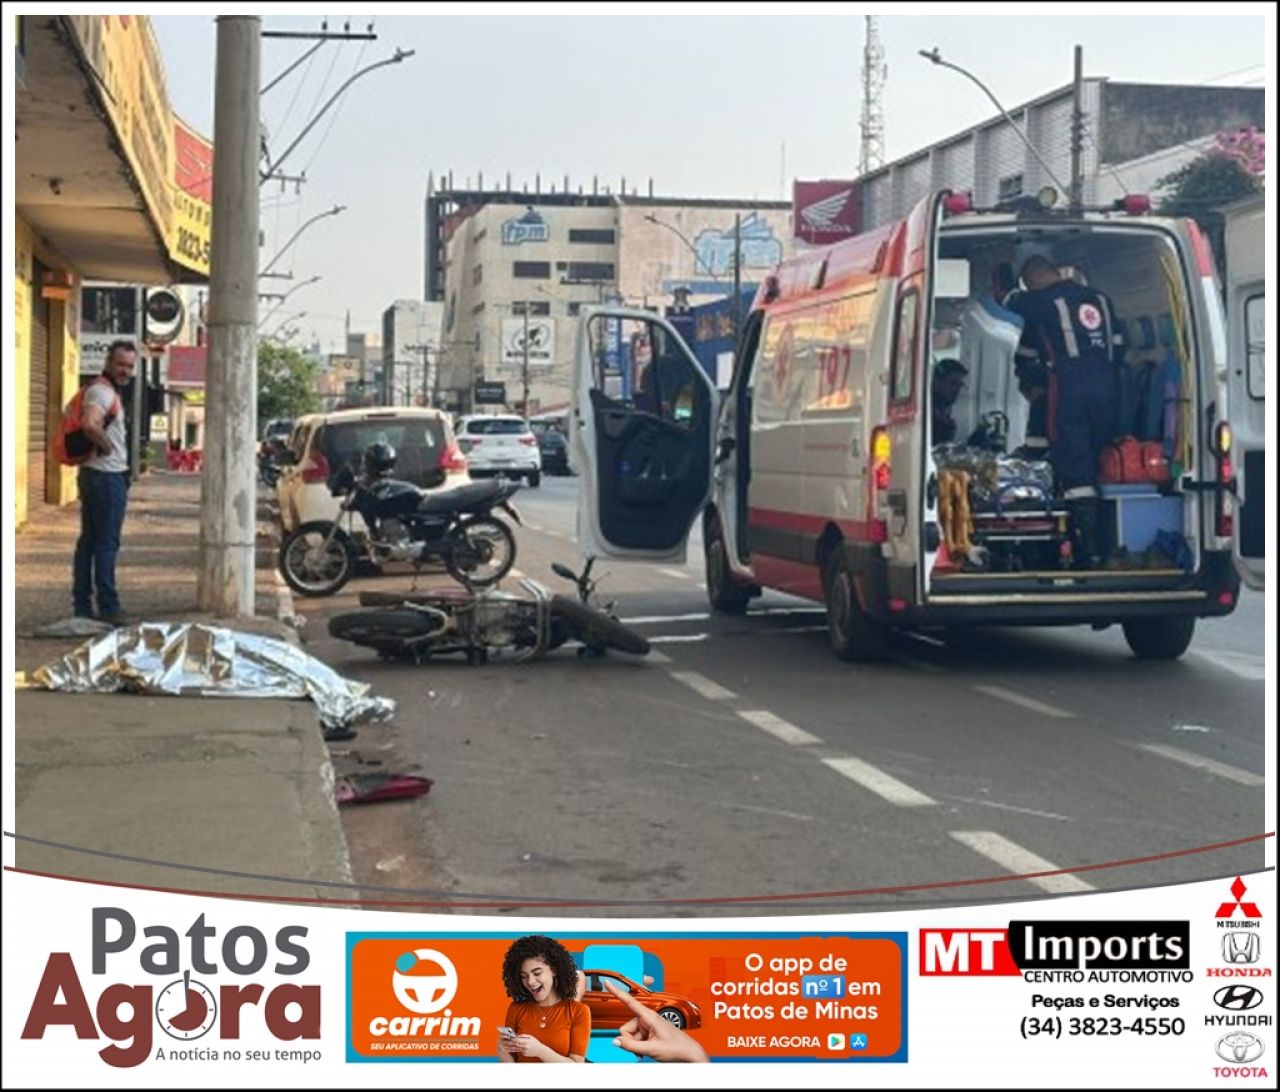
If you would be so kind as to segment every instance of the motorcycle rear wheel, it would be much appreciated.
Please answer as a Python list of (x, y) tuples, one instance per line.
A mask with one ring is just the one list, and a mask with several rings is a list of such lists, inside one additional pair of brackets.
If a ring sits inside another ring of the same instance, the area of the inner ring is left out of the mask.
[(421, 611), (406, 609), (367, 609), (334, 616), (327, 627), (331, 636), (382, 652), (398, 653), (408, 650), (413, 644), (438, 632), (440, 628), (436, 619)]
[(460, 583), (483, 587), (498, 583), (512, 568), (516, 555), (516, 543), (512, 530), (502, 521), (492, 516), (481, 516), (465, 521), (451, 536), (450, 549), (445, 559), (446, 568), (450, 575)]

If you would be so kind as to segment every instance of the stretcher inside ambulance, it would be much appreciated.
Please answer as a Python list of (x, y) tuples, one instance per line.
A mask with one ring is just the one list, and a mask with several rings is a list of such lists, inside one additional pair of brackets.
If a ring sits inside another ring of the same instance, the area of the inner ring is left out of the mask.
[(580, 472), (579, 543), (588, 552), (631, 559), (682, 559), (692, 524), (701, 519), (709, 598), (717, 611), (742, 611), (764, 587), (825, 602), (832, 647), (845, 660), (875, 656), (893, 627), (1120, 624), (1138, 657), (1173, 658), (1187, 649), (1197, 618), (1234, 610), (1239, 582), (1232, 561), (1234, 479), (1224, 397), (1225, 339), (1211, 253), (1192, 221), (1151, 218), (1137, 201), (1109, 210), (974, 209), (967, 196), (942, 193), (921, 201), (907, 218), (833, 246), (802, 251), (767, 278), (741, 328), (732, 385), (719, 393), (672, 326), (650, 313), (609, 308), (585, 312), (579, 331), (570, 455)]

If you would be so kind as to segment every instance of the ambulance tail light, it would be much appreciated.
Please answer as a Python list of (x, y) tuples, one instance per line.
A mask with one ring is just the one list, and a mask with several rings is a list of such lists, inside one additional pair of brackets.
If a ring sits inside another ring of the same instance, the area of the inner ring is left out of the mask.
[(943, 207), (946, 213), (951, 215), (973, 211), (973, 201), (971, 193), (949, 193), (943, 199)]
[(1232, 437), (1231, 428), (1228, 422), (1220, 421), (1215, 427), (1212, 440), (1212, 449), (1216, 459), (1217, 479), (1219, 487), (1216, 492), (1215, 513), (1215, 531), (1220, 538), (1231, 538), (1234, 534), (1234, 515), (1228, 495), (1234, 489), (1234, 468), (1231, 456)]
[(878, 426), (873, 430), (871, 438), (871, 473), (873, 489), (877, 494), (888, 490), (891, 482), (891, 440), (885, 426)]

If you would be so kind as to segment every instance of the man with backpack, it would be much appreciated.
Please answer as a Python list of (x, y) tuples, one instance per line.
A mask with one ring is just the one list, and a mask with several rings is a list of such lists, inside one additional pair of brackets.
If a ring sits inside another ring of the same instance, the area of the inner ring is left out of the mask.
[(78, 482), (81, 505), (81, 532), (75, 549), (73, 596), (74, 613), (78, 617), (94, 617), (92, 607), (95, 588), (98, 620), (118, 625), (125, 623), (115, 582), (115, 570), (126, 506), (129, 474), (128, 449), (121, 391), (132, 381), (136, 365), (136, 349), (131, 342), (119, 339), (111, 344), (102, 373), (81, 392), (81, 402), (67, 414), (72, 417), (76, 408), (80, 410), (78, 429), (67, 431), (66, 418), (59, 445), (69, 454), (69, 458), (59, 451), (59, 458), (79, 465)]

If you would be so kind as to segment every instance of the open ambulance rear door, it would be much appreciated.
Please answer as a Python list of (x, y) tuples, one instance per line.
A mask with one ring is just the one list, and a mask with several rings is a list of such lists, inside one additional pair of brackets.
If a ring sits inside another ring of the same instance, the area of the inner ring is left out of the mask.
[(1235, 561), (1242, 580), (1250, 587), (1263, 589), (1265, 581), (1265, 505), (1267, 492), (1264, 471), (1265, 443), (1265, 387), (1268, 368), (1265, 353), (1265, 274), (1264, 270), (1265, 212), (1261, 196), (1226, 208), (1225, 244), (1227, 273), (1226, 296), (1228, 338), (1227, 413), (1233, 432), (1233, 457), (1237, 479), (1237, 506), (1235, 518)]
[(578, 329), (570, 436), (570, 462), (579, 475), (578, 542), (583, 554), (640, 560), (684, 561), (690, 529), (711, 497), (717, 403), (716, 387), (673, 327), (651, 312), (618, 308), (585, 309)]

